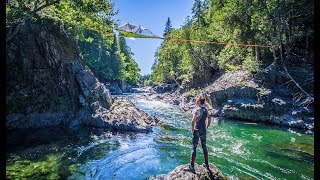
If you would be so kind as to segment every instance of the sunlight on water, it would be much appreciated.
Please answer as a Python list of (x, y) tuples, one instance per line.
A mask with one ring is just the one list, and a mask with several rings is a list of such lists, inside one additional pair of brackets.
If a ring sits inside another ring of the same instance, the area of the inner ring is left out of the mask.
[[(164, 174), (169, 172), (179, 165), (188, 163), (191, 149), (191, 134), (190, 130), (191, 122), (191, 114), (182, 112), (175, 106), (161, 102), (136, 99), (131, 96), (138, 108), (159, 118), (164, 123), (153, 128), (153, 132), (148, 134), (120, 134), (94, 130), (78, 130), (53, 140), (40, 140), (41, 132), (35, 137), (28, 137), (23, 141), (10, 146), (7, 156), (7, 179), (26, 178), (54, 177), (64, 179), (129, 179), (147, 179), (155, 175)], [(213, 163), (224, 173), (232, 179), (313, 179), (314, 137), (291, 129), (287, 130), (260, 124), (235, 121), (225, 119), (211, 123), (207, 133), (207, 146), (209, 153), (209, 161)], [(197, 150), (196, 162), (201, 165), (204, 161), (200, 144)], [(25, 169), (26, 173), (19, 170)], [(22, 142), (30, 142), (25, 144)], [(51, 167), (51, 169), (44, 168)]]

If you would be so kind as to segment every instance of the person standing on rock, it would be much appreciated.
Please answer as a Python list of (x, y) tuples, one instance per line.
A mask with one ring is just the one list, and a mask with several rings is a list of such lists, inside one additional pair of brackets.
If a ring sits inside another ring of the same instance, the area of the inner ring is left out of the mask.
[(198, 107), (194, 110), (193, 114), (192, 123), (192, 133), (193, 135), (192, 140), (192, 144), (191, 161), (189, 167), (190, 170), (194, 170), (194, 166), (196, 155), (196, 149), (200, 138), (202, 148), (204, 154), (205, 162), (204, 166), (209, 170), (208, 153), (206, 145), (206, 129), (210, 126), (211, 122), (207, 108), (205, 106), (205, 98), (199, 95), (196, 99), (196, 104)]

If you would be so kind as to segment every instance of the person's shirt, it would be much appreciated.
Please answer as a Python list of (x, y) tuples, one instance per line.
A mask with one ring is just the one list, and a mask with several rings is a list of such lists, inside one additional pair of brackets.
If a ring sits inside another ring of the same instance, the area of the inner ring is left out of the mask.
[[(198, 107), (194, 110), (193, 115), (195, 119), (196, 124), (195, 125), (196, 129), (200, 130), (201, 131), (205, 131), (206, 127), (206, 120), (208, 116), (208, 111), (206, 107), (205, 106), (201, 106), (199, 107)], [(204, 119), (200, 120), (202, 119), (200, 118), (206, 118)], [(198, 121), (202, 120), (201, 121), (201, 122)], [(202, 116), (204, 115), (205, 117)]]
[(193, 112), (193, 115), (197, 117), (196, 118), (200, 117), (200, 111), (201, 107), (205, 107), (207, 110), (207, 114), (208, 112), (207, 116), (209, 117), (213, 115), (213, 111), (212, 107), (210, 107), (207, 103), (207, 101), (205, 104), (200, 106), (200, 107), (195, 108)]
[(204, 107), (206, 109), (207, 113), (207, 117), (211, 115), (211, 114), (206, 106), (202, 105), (202, 106), (195, 108), (193, 112), (193, 116), (196, 120), (197, 123), (200, 119), (202, 115), (202, 113), (201, 108)]
[(195, 122), (198, 122), (200, 119), (200, 114), (201, 116), (200, 111), (202, 106), (195, 108), (193, 112), (193, 117), (195, 118)]

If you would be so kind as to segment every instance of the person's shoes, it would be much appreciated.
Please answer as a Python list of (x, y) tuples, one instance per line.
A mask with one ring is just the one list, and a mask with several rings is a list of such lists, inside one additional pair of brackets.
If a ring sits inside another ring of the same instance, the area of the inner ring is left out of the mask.
[(194, 165), (189, 164), (186, 168), (183, 169), (186, 171), (196, 172), (195, 171)]
[(210, 170), (209, 164), (203, 163), (203, 167), (204, 167), (208, 170)]

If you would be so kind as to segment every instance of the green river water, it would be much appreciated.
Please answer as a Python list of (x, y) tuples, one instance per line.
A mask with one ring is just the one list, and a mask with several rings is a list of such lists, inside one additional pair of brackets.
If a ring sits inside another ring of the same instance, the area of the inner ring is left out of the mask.
[[(33, 130), (14, 132), (7, 132), (7, 145), (6, 178), (11, 179), (132, 179), (154, 179), (156, 175), (168, 173), (179, 165), (188, 163), (190, 154), (191, 138), (190, 128), (191, 124), (191, 115), (180, 111), (178, 107), (157, 101), (144, 100), (136, 99), (133, 94), (130, 97), (140, 109), (161, 119), (164, 123), (158, 127), (153, 128), (153, 132), (145, 134), (122, 133), (108, 132), (97, 129), (73, 129), (54, 128), (42, 130)], [(213, 122), (207, 133), (207, 146), (209, 153), (209, 161), (215, 164), (221, 171), (232, 179), (314, 179), (314, 135), (305, 133), (290, 129), (283, 129), (273, 126), (224, 119), (219, 122)], [(196, 163), (202, 164), (204, 160), (200, 144), (197, 150)]]

